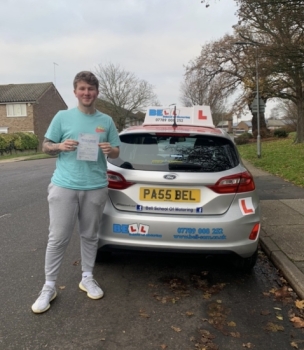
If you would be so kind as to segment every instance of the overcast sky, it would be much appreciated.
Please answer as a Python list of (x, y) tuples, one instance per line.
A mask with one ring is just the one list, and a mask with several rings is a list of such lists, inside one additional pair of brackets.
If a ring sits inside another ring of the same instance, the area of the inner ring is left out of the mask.
[(237, 22), (235, 0), (224, 0), (214, 3), (208, 8), (198, 0), (42, 0), (5, 0), (1, 2), (0, 41), (0, 84), (7, 84), (53, 82), (69, 108), (75, 107), (77, 103), (73, 93), (72, 82), (76, 73), (82, 70), (95, 70), (98, 64), (109, 63), (118, 64), (126, 70), (147, 81), (153, 85), (159, 101), (166, 106), (172, 103), (180, 104), (180, 85), (183, 79), (184, 65), (200, 54), (201, 46), (212, 40), (220, 39), (225, 33), (232, 33), (232, 25)]

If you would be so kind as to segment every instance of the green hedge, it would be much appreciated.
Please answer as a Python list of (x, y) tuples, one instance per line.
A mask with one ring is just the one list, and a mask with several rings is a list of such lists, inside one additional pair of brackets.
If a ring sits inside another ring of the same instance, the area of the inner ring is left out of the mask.
[(274, 132), (273, 133), (275, 137), (282, 138), (287, 138), (288, 136), (288, 132), (283, 128), (279, 129), (274, 130)]
[(253, 138), (252, 134), (247, 132), (242, 133), (244, 134), (239, 135), (239, 136), (234, 138), (235, 143), (236, 145), (240, 145), (249, 143), (249, 140)]
[(5, 153), (12, 153), (12, 151), (18, 151), (35, 150), (37, 151), (39, 143), (38, 137), (35, 134), (27, 132), (17, 132), (19, 133), (7, 134), (0, 134), (0, 154), (2, 155)]

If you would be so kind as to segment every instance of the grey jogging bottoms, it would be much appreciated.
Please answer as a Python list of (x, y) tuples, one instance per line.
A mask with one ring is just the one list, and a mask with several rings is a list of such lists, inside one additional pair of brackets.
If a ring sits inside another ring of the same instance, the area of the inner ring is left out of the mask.
[(81, 259), (82, 271), (92, 272), (94, 267), (98, 245), (98, 233), (101, 229), (101, 220), (108, 194), (108, 187), (104, 188), (84, 191), (80, 190), (73, 190), (59, 187), (51, 183), (48, 188), (49, 216), (50, 216), (49, 235), (45, 259), (45, 272), (46, 280), (55, 281), (57, 278), (62, 260), (67, 247), (78, 219), (81, 251)]

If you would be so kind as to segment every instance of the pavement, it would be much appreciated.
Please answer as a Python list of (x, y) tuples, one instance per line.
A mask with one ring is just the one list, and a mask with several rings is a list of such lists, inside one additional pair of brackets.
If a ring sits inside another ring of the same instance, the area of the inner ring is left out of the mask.
[(256, 168), (248, 162), (243, 160), (244, 164), (253, 175), (260, 198), (261, 208), (261, 225), (260, 242), (263, 250), (273, 263), (281, 272), (301, 300), (304, 300), (304, 188), (296, 186), (278, 177)]
[(7, 159), (1, 160), (0, 158), (0, 164), (3, 163), (15, 162), (27, 160), (27, 158), (30, 158), (25, 156), (23, 157), (19, 157)]
[[(304, 300), (304, 188), (296, 186), (280, 178), (260, 169), (256, 168), (249, 162), (243, 160), (244, 164), (252, 174), (260, 197), (261, 207), (261, 225), (260, 242), (263, 250), (273, 263), (281, 272), (301, 300)], [(28, 157), (21, 157), (12, 159), (0, 161), (0, 163), (20, 161), (24, 160)]]

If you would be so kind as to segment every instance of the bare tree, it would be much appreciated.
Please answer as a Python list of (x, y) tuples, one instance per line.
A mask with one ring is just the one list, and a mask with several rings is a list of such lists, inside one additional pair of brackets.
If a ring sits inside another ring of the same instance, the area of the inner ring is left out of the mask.
[(181, 85), (181, 99), (182, 103), (186, 106), (201, 105), (206, 105), (210, 106), (210, 107), (215, 125), (220, 121), (224, 119), (229, 111), (226, 104), (227, 96), (222, 88), (223, 84), (221, 76), (217, 76), (215, 79), (210, 82), (206, 77), (202, 76), (201, 71), (189, 71), (185, 76), (184, 80)]
[[(243, 110), (250, 106), (255, 96), (256, 86), (256, 74), (254, 50), (247, 55), (243, 48), (234, 44), (237, 40), (236, 36), (226, 34), (223, 38), (206, 44), (202, 47), (201, 54), (195, 59), (190, 62), (186, 68), (186, 76), (196, 73), (199, 78), (208, 84), (215, 84), (220, 92), (221, 96), (227, 98), (232, 95), (237, 95), (232, 107), (235, 114), (237, 115), (241, 114)], [(264, 115), (261, 115), (261, 126), (262, 134), (266, 134), (266, 125)], [(261, 89), (266, 90), (267, 79), (261, 79), (260, 83)], [(253, 114), (252, 123), (254, 132), (256, 129), (257, 121), (256, 114)]]
[(271, 111), (270, 113), (270, 117), (275, 117), (279, 116), (280, 119), (284, 120), (285, 123), (287, 128), (291, 131), (293, 131), (297, 130), (297, 119), (298, 121), (297, 107), (295, 103), (290, 100), (276, 99), (277, 104), (276, 105)]
[(146, 81), (136, 77), (134, 73), (129, 72), (120, 67), (121, 66), (110, 63), (104, 65), (100, 64), (94, 72), (99, 80), (99, 84), (100, 98), (107, 102), (108, 109), (109, 108), (119, 130), (123, 130), (125, 127), (126, 120), (135, 113), (143, 110), (149, 105), (159, 104), (156, 94), (153, 91), (154, 87)]
[(273, 97), (277, 97), (292, 101), (297, 107), (297, 113), (298, 114), (296, 143), (300, 143), (304, 142), (304, 66), (303, 62), (304, 54), (304, 28), (303, 24), (304, 10), (304, 0), (299, 1), (249, 0), (237, 0), (239, 6), (238, 15), (240, 19), (239, 23), (235, 28), (244, 41), (255, 43), (261, 56), (265, 57), (263, 67), (268, 77), (272, 82), (272, 90), (269, 91)]
[[(264, 3), (268, 4), (283, 5), (288, 6), (292, 6), (297, 4), (301, 4), (302, 2), (302, 0), (267, 0), (269, 1), (264, 1)], [(201, 0), (201, 3), (205, 4), (206, 7), (208, 7), (210, 6), (210, 2), (214, 2), (215, 3), (220, 0)], [(238, 4), (242, 2), (242, 0), (236, 0), (234, 1)]]
[[(249, 42), (251, 45), (244, 49), (244, 56), (259, 54), (260, 72), (268, 79), (268, 84), (263, 85), (268, 88), (262, 92), (269, 97), (277, 97), (292, 101), (297, 107), (297, 136), (295, 141), (298, 143), (304, 142), (304, 34), (304, 28), (303, 24), (304, 12), (304, 0), (234, 0), (238, 6), (237, 14), (239, 19), (238, 23), (234, 28), (238, 41)], [(208, 5), (217, 0), (202, 0), (201, 2)]]

